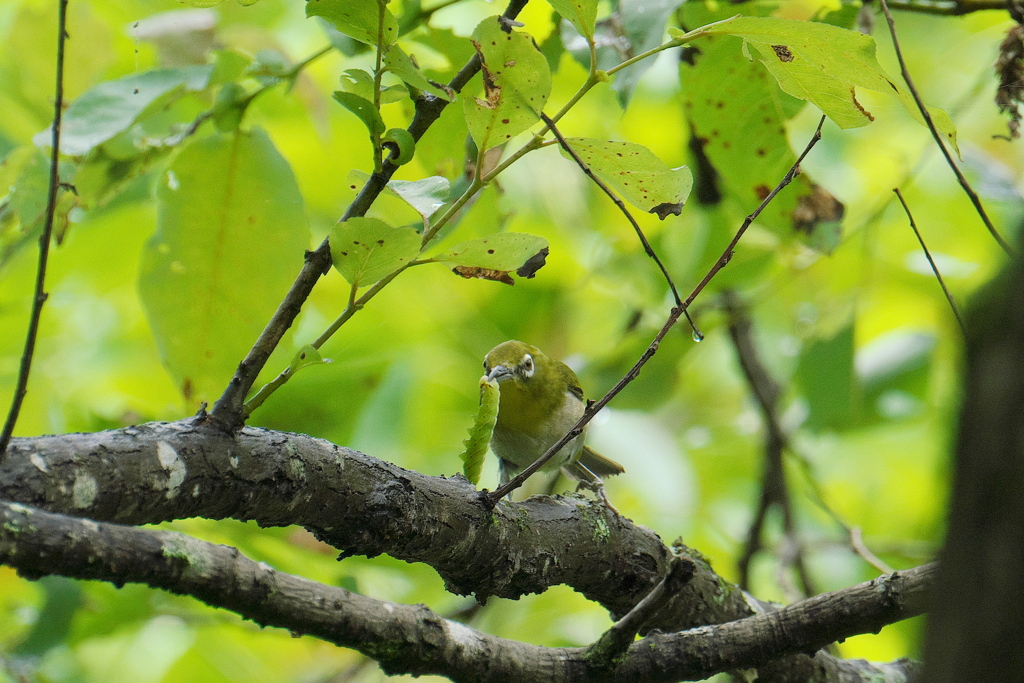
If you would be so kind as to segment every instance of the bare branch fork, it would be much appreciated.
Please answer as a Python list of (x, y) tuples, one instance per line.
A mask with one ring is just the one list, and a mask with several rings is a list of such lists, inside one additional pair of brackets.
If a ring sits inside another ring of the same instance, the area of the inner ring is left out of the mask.
[(63, 89), (66, 34), (66, 13), (68, 0), (59, 0), (58, 7), (57, 56), (54, 108), (54, 117), (51, 134), (51, 156), (47, 200), (43, 230), (39, 240), (40, 248), (36, 275), (35, 290), (24, 349), (22, 354), (17, 384), (10, 409), (0, 437), (0, 463), (2, 463), (20, 412), (26, 393), (43, 306), (48, 296), (45, 290), (45, 280), (49, 249), (55, 216), (58, 191), (60, 187), (59, 170), (60, 138), (64, 96)]
[(759, 206), (746, 218), (719, 258), (682, 304), (673, 308), (663, 326), (638, 360), (625, 375), (603, 396), (589, 406), (576, 424), (543, 455), (508, 482), (491, 493), (483, 492), (483, 503), (491, 508), (506, 495), (520, 486), (566, 444), (581, 434), (583, 429), (604, 406), (638, 376), (642, 368), (657, 351), (661, 341), (716, 274), (729, 263), (739, 241), (753, 222), (768, 205), (798, 174), (800, 164), (821, 138), (821, 130), (826, 119), (822, 116), (812, 137), (796, 161), (778, 185), (764, 198)]

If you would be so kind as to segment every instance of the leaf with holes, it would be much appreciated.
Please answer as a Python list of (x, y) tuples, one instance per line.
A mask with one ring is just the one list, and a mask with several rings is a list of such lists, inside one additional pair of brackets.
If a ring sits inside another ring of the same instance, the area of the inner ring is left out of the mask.
[(464, 441), (465, 449), (460, 456), (464, 464), (463, 469), (466, 478), (475, 485), (478, 483), (483, 464), (496, 420), (499, 406), (500, 390), (497, 382), (481, 376), (479, 384), (480, 388), (480, 401), (478, 411), (473, 424), (469, 432), (469, 437)]
[(335, 269), (351, 284), (358, 286), (367, 286), (375, 283), (415, 259), (420, 250), (420, 236), (411, 227), (393, 227), (376, 218), (356, 217), (336, 225), (330, 233), (330, 246)]
[[(670, 210), (668, 206), (684, 204), (692, 188), (692, 175), (686, 167), (671, 169), (647, 148), (635, 143), (584, 138), (570, 138), (566, 140), (576, 154), (603, 180), (609, 184), (631, 203), (643, 210), (665, 215), (676, 213), (675, 209)], [(572, 158), (562, 149), (563, 157)]]
[(464, 97), (464, 110), (470, 133), (480, 149), (485, 150), (504, 143), (527, 129), (537, 121), (550, 93), (551, 77), (547, 61), (528, 34), (511, 30), (505, 31), (499, 17), (491, 17), (481, 22), (473, 33), (472, 41), (483, 62), (484, 98)]

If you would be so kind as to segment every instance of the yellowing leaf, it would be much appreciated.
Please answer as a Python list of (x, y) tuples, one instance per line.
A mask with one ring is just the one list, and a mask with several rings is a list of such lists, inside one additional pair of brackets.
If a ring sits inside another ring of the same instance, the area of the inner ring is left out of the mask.
[[(686, 167), (671, 169), (647, 148), (633, 142), (607, 141), (585, 138), (568, 138), (567, 143), (589, 167), (631, 203), (646, 211), (653, 211), (665, 205), (682, 205), (689, 195), (692, 185), (692, 175)], [(562, 155), (571, 158), (563, 149)]]
[(464, 464), (463, 469), (465, 475), (474, 485), (478, 483), (483, 463), (495, 424), (499, 406), (500, 390), (497, 381), (488, 381), (486, 377), (480, 377), (480, 402), (477, 414), (473, 425), (469, 432), (469, 437), (464, 441), (465, 449), (460, 456)]
[(479, 24), (473, 35), (473, 44), (482, 58), (482, 76), (484, 84), (484, 98), (463, 97), (464, 110), (471, 135), (479, 148), (484, 150), (500, 145), (527, 129), (537, 121), (550, 93), (551, 79), (547, 60), (539, 51), (528, 34), (511, 30), (506, 31), (499, 17), (490, 17)]
[(336, 225), (330, 233), (330, 244), (334, 266), (349, 283), (358, 286), (367, 286), (375, 283), (416, 258), (420, 248), (420, 236), (412, 228), (404, 227), (395, 228), (376, 218), (356, 217)]

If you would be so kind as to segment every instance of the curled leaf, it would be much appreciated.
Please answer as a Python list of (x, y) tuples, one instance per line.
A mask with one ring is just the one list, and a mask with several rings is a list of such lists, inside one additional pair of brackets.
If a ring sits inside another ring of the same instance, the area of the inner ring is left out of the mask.
[(383, 146), (391, 151), (391, 160), (397, 165), (403, 165), (411, 161), (415, 153), (415, 141), (413, 137), (407, 130), (399, 128), (393, 128), (386, 131), (382, 138)]
[(480, 401), (478, 411), (473, 425), (469, 431), (469, 437), (464, 441), (465, 449), (460, 456), (463, 462), (463, 471), (468, 480), (475, 485), (478, 483), (483, 463), (497, 417), (500, 395), (498, 384), (495, 380), (488, 381), (486, 377), (481, 377), (479, 382), (480, 390)]
[(549, 253), (549, 248), (545, 247), (533, 255), (518, 268), (516, 270), (516, 274), (520, 277), (528, 279), (533, 278), (538, 270), (545, 265), (547, 256)]

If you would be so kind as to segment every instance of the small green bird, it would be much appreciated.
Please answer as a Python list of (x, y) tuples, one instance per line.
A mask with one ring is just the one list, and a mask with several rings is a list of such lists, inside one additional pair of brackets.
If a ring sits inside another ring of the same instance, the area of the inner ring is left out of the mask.
[[(512, 339), (496, 346), (484, 357), (485, 378), (499, 382), (500, 390), (499, 408), (490, 447), (500, 460), (500, 481), (504, 484), (546, 452), (553, 444), (573, 427), (585, 410), (582, 391), (576, 374), (564, 363), (550, 358), (534, 346)], [(542, 472), (560, 468), (568, 476), (592, 488), (598, 488), (602, 477), (620, 474), (625, 471), (621, 465), (601, 455), (584, 445), (585, 432), (569, 442), (542, 467)]]

